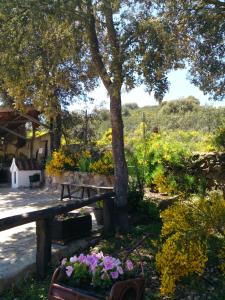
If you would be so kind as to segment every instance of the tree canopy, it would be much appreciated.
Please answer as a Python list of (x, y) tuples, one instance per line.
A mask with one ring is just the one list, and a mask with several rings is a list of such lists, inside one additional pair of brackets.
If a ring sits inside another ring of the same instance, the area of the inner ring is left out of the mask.
[(36, 107), (41, 109), (54, 118), (59, 115), (60, 110), (67, 100), (80, 96), (86, 97), (86, 93), (95, 86), (98, 79), (102, 81), (110, 98), (110, 107), (112, 131), (112, 148), (114, 160), (116, 204), (122, 214), (127, 203), (127, 168), (124, 154), (123, 127), (121, 104), (121, 90), (123, 86), (129, 90), (140, 84), (145, 84), (147, 92), (154, 92), (155, 98), (160, 102), (168, 89), (169, 83), (166, 75), (170, 70), (182, 67), (188, 59), (192, 65), (193, 81), (206, 92), (213, 93), (215, 98), (222, 98), (224, 74), (224, 60), (222, 56), (224, 52), (223, 35), (223, 3), (219, 1), (188, 1), (180, 0), (172, 1), (142, 0), (105, 0), (101, 1), (85, 0), (80, 1), (28, 0), (5, 0), (0, 3), (0, 58), (1, 90), (6, 91), (18, 108), (25, 103), (31, 103)]
[(159, 1), (163, 20), (167, 23), (174, 35), (179, 41), (179, 45), (184, 54), (184, 58), (187, 62), (189, 69), (190, 77), (191, 81), (205, 93), (209, 94), (213, 100), (223, 100), (225, 96), (225, 55), (225, 2), (218, 0), (200, 0), (196, 1), (188, 0), (168, 0), (164, 1)]

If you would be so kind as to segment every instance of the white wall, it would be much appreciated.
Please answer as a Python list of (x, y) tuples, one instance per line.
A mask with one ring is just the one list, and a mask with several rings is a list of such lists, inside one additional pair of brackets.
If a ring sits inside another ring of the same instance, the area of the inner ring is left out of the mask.
[(16, 179), (16, 185), (14, 182), (14, 172), (12, 172), (12, 188), (27, 187), (31, 186), (30, 185), (29, 176), (39, 173), (38, 174), (42, 175), (40, 170), (30, 170), (28, 171), (17, 171), (16, 174), (17, 178)]

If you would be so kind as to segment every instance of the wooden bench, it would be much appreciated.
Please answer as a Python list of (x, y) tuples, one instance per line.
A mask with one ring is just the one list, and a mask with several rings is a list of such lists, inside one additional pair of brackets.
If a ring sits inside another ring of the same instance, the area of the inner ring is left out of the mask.
[[(67, 198), (72, 199), (72, 198), (79, 199), (84, 199), (85, 191), (86, 190), (88, 198), (90, 198), (90, 194), (91, 190), (97, 190), (97, 194), (100, 194), (100, 190), (109, 192), (114, 190), (114, 187), (110, 186), (104, 186), (85, 184), (77, 184), (65, 182), (64, 182), (62, 183), (61, 184), (61, 196), (60, 200), (63, 201), (63, 199)], [(71, 193), (71, 188), (75, 187), (73, 188), (79, 188), (82, 190), (81, 197), (77, 197), (71, 196), (78, 191), (72, 192)], [(66, 195), (64, 194), (65, 190), (65, 186), (66, 187), (68, 194)]]

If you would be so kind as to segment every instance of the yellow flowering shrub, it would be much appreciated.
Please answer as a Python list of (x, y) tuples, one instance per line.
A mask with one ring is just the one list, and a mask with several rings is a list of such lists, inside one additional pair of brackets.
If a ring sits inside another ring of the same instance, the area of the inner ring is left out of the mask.
[(108, 175), (113, 174), (113, 164), (112, 153), (111, 151), (107, 151), (102, 155), (100, 159), (96, 160), (92, 157), (91, 152), (87, 150), (85, 150), (71, 154), (66, 151), (60, 150), (58, 151), (54, 151), (50, 160), (46, 164), (46, 174), (54, 176), (61, 176), (62, 172), (68, 170), (75, 171), (87, 172), (91, 172)]
[(193, 198), (188, 201), (180, 202), (161, 213), (163, 224), (161, 235), (164, 242), (156, 257), (156, 264), (161, 276), (161, 293), (165, 295), (170, 295), (174, 293), (176, 284), (181, 278), (194, 273), (201, 274), (204, 270), (207, 261), (210, 254), (218, 258), (218, 263), (225, 276), (225, 262), (224, 264), (225, 255), (223, 251), (225, 243), (225, 201), (221, 193), (217, 191), (213, 191), (206, 198)]
[(76, 155), (68, 154), (66, 154), (61, 150), (57, 151), (54, 151), (51, 158), (46, 164), (46, 173), (49, 175), (56, 176), (60, 176), (63, 171), (66, 170), (70, 170), (75, 169), (76, 165), (77, 158)]
[(90, 164), (90, 171), (96, 173), (100, 174), (109, 175), (113, 174), (113, 163), (112, 152), (110, 151), (106, 151), (100, 159), (91, 163)]

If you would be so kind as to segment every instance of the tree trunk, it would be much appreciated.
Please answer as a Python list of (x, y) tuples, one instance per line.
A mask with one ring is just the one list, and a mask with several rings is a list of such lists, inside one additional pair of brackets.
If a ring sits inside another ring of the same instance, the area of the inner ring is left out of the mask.
[(62, 129), (62, 121), (61, 114), (58, 114), (54, 120), (53, 119), (52, 117), (50, 120), (50, 148), (51, 154), (54, 150), (58, 150), (59, 149), (61, 145)]
[(128, 177), (127, 164), (125, 158), (124, 146), (123, 127), (123, 123), (121, 109), (121, 96), (120, 91), (116, 92), (115, 91), (110, 96), (110, 110), (111, 114), (112, 136), (112, 148), (114, 164), (115, 185), (116, 199), (115, 207), (116, 221), (115, 223), (119, 231), (126, 232), (129, 228), (127, 209), (127, 199), (128, 181)]
[(53, 126), (54, 132), (54, 139), (53, 146), (54, 144), (54, 149), (58, 150), (59, 149), (61, 145), (62, 129), (62, 121), (61, 114), (58, 114), (55, 119), (54, 122), (54, 128)]

